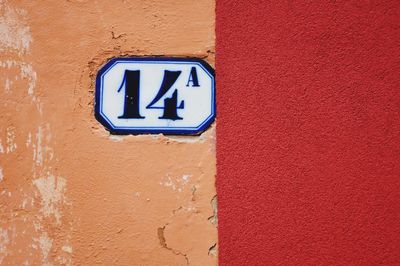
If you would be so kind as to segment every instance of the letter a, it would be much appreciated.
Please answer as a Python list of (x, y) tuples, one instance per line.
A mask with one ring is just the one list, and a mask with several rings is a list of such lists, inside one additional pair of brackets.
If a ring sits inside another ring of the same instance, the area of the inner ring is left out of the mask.
[(186, 86), (189, 87), (190, 82), (192, 82), (192, 87), (198, 87), (200, 86), (198, 82), (198, 78), (196, 68), (194, 67), (192, 67), (190, 73), (188, 81)]

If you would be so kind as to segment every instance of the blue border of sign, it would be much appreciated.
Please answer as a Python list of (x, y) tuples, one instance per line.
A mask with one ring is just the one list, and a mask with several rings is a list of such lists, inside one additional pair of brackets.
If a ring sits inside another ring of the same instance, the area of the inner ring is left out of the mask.
[[(213, 122), (215, 120), (216, 112), (215, 83), (215, 71), (210, 65), (203, 60), (198, 58), (184, 57), (156, 57), (151, 56), (147, 57), (127, 57), (113, 58), (100, 69), (96, 77), (95, 92), (95, 101), (94, 105), (95, 113), (95, 118), (112, 134), (122, 135), (133, 134), (159, 134), (161, 133), (167, 135), (198, 135), (207, 129)], [(212, 79), (212, 113), (207, 119), (196, 128), (190, 127), (188, 129), (180, 128), (149, 128), (147, 129), (142, 127), (138, 128), (123, 128), (115, 126), (102, 114), (101, 107), (102, 77), (116, 62), (141, 62), (174, 62), (178, 63), (181, 62), (198, 63), (209, 74)]]

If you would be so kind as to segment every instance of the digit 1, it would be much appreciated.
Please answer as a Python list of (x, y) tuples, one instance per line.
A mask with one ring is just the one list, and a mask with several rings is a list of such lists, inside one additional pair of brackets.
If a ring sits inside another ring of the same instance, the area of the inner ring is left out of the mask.
[(140, 115), (139, 108), (139, 100), (140, 78), (140, 71), (138, 70), (133, 71), (129, 70), (125, 70), (123, 81), (118, 90), (119, 93), (125, 83), (124, 111), (123, 114), (117, 118), (143, 119), (144, 117)]

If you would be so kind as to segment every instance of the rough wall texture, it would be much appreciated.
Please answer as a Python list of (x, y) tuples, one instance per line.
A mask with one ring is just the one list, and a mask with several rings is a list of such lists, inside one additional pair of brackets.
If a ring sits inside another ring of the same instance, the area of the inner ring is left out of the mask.
[(216, 265), (216, 202), (214, 186), (215, 164), (215, 133), (214, 126), (198, 137), (130, 136), (112, 136), (93, 118), (93, 91), (96, 72), (108, 59), (116, 56), (147, 55), (194, 56), (204, 58), (212, 65), (214, 60), (214, 1), (162, 1), (148, 0), (88, 1), (82, 0), (46, 1), (0, 0), (0, 216), (0, 264), (5, 265), (71, 265), (187, 265)]
[(218, 92), (217, 169), (217, 185), (219, 208), (220, 265), (400, 265), (400, 77), (400, 6), (399, 1), (244, 1), (218, 0), (217, 5), (217, 59), (216, 63)]

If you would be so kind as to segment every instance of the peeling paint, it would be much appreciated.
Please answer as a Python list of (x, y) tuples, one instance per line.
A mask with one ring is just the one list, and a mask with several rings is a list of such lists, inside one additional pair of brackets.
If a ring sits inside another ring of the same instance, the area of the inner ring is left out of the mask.
[[(51, 139), (51, 135), (50, 128), (49, 124), (46, 124), (46, 126), (39, 126), (35, 135), (35, 140), (32, 144), (33, 150), (33, 159), (36, 165), (36, 166), (41, 167), (44, 165), (45, 160), (51, 161), (54, 157), (53, 148), (46, 144), (50, 143)], [(31, 137), (29, 134), (27, 142), (27, 146), (31, 144)]]
[(216, 249), (217, 243), (215, 243), (209, 248), (208, 255), (215, 256), (217, 256), (217, 247)]
[(7, 246), (10, 242), (9, 236), (8, 235), (8, 231), (2, 228), (0, 228), (0, 264), (2, 264), (2, 262), (7, 253)]
[(206, 137), (204, 133), (199, 136), (162, 136), (168, 140), (180, 143), (204, 143), (204, 142), (206, 139)]
[(42, 201), (42, 207), (41, 209), (43, 214), (47, 217), (51, 215), (54, 215), (57, 224), (61, 224), (61, 211), (58, 207), (59, 204), (63, 203), (64, 199), (64, 193), (66, 182), (64, 178), (60, 177), (56, 177), (48, 172), (47, 177), (39, 178), (33, 181), (33, 182), (39, 191)]
[(2, 182), (4, 178), (3, 169), (0, 165), (0, 182)]
[(32, 133), (30, 132), (29, 131), (28, 136), (26, 142), (26, 147), (29, 147), (31, 145), (32, 141)]
[(38, 240), (39, 245), (40, 249), (41, 249), (43, 262), (45, 265), (49, 265), (48, 260), (49, 254), (51, 250), (53, 244), (53, 240), (52, 240), (48, 237), (47, 233), (43, 233)]
[(72, 247), (70, 246), (64, 245), (62, 248), (63, 251), (71, 254), (72, 252)]
[(10, 90), (11, 84), (12, 86), (12, 81), (7, 78), (6, 77), (4, 88), (6, 93), (7, 91), (7, 94)]
[(213, 215), (208, 218), (208, 219), (210, 222), (212, 224), (216, 226), (217, 226), (218, 222), (218, 210), (217, 201), (217, 197), (216, 195), (212, 198), (211, 203), (212, 208), (213, 212)]
[[(28, 82), (27, 94), (31, 96), (33, 101), (37, 100), (36, 99), (33, 95), (34, 89), (36, 85), (37, 75), (37, 74), (34, 70), (31, 64), (23, 61), (7, 60), (3, 61), (0, 61), (0, 67), (2, 67), (8, 69), (15, 68), (19, 69), (19, 75), (15, 74), (10, 76), (6, 78), (4, 88), (5, 92), (10, 92), (15, 80), (22, 80), (26, 79)], [(38, 107), (38, 111), (40, 109), (39, 105)]]
[(119, 142), (123, 141), (124, 137), (123, 139), (123, 136), (117, 135), (111, 135), (110, 134), (109, 139), (113, 141)]
[(30, 95), (32, 95), (36, 84), (37, 75), (35, 71), (33, 70), (32, 65), (28, 64), (22, 64), (21, 67), (21, 76), (22, 78), (26, 78), (29, 80), (28, 93)]
[(42, 132), (42, 127), (39, 126), (36, 135), (36, 142), (37, 143), (33, 144), (33, 158), (36, 164), (36, 165), (41, 166), (43, 163), (42, 144), (43, 133)]
[(26, 208), (28, 200), (26, 199), (24, 199), (21, 204), (21, 208), (24, 209)]
[[(199, 136), (165, 136), (161, 135), (127, 136), (110, 135), (93, 117), (93, 88), (95, 75), (100, 65), (115, 56), (161, 54), (177, 56), (206, 56), (205, 60), (212, 64), (214, 55), (205, 51), (214, 47), (214, 1), (181, 2), (177, 6), (151, 0), (145, 3), (139, 0), (116, 2), (98, 1), (95, 6), (89, 1), (46, 2), (32, 1), (26, 3), (0, 0), (0, 12), (12, 10), (15, 21), (0, 21), (9, 27), (1, 32), (11, 38), (0, 43), (0, 94), (5, 95), (0, 100), (6, 114), (0, 118), (2, 129), (0, 149), (7, 153), (5, 163), (1, 162), (4, 178), (1, 196), (7, 204), (0, 204), (6, 223), (16, 227), (16, 238), (8, 232), (13, 251), (5, 254), (4, 265), (81, 265), (184, 265), (189, 258), (192, 265), (214, 265), (217, 258), (208, 255), (208, 248), (217, 241), (216, 229), (207, 219), (212, 210), (208, 199), (214, 195), (215, 155), (209, 149), (215, 145), (212, 139), (214, 126)], [(161, 222), (169, 222), (165, 230), (166, 245), (185, 255), (176, 255), (158, 244), (155, 233)], [(104, 16), (109, 9), (120, 16)], [(142, 20), (132, 19), (132, 8)], [(90, 27), (75, 20), (84, 17)], [(46, 16), (41, 15), (33, 10), (46, 10)], [(188, 21), (185, 31), (179, 25)], [(47, 33), (52, 35), (51, 40), (45, 37)], [(202, 10), (193, 15), (192, 10)], [(189, 242), (197, 238), (195, 245)], [(182, 237), (182, 242), (174, 236)], [(11, 245), (6, 243), (9, 252)]]
[(0, 153), (4, 153), (4, 148), (2, 144), (1, 139), (0, 140)]
[(9, 49), (18, 51), (21, 54), (27, 52), (32, 41), (32, 38), (30, 32), (30, 28), (25, 24), (24, 19), (26, 13), (24, 10), (10, 7), (5, 0), (0, 1), (0, 14), (2, 14), (0, 17), (0, 52)]
[(15, 151), (17, 148), (17, 144), (15, 142), (15, 128), (13, 127), (8, 127), (7, 130), (7, 140), (6, 138), (7, 146), (7, 150), (6, 148), (7, 153), (11, 153)]
[(176, 179), (171, 178), (170, 174), (167, 174), (165, 178), (160, 182), (160, 185), (167, 187), (169, 187), (173, 190), (177, 190), (178, 192), (182, 192), (186, 185), (188, 183), (191, 176), (192, 175), (186, 174), (185, 174), (180, 178), (174, 178)]

